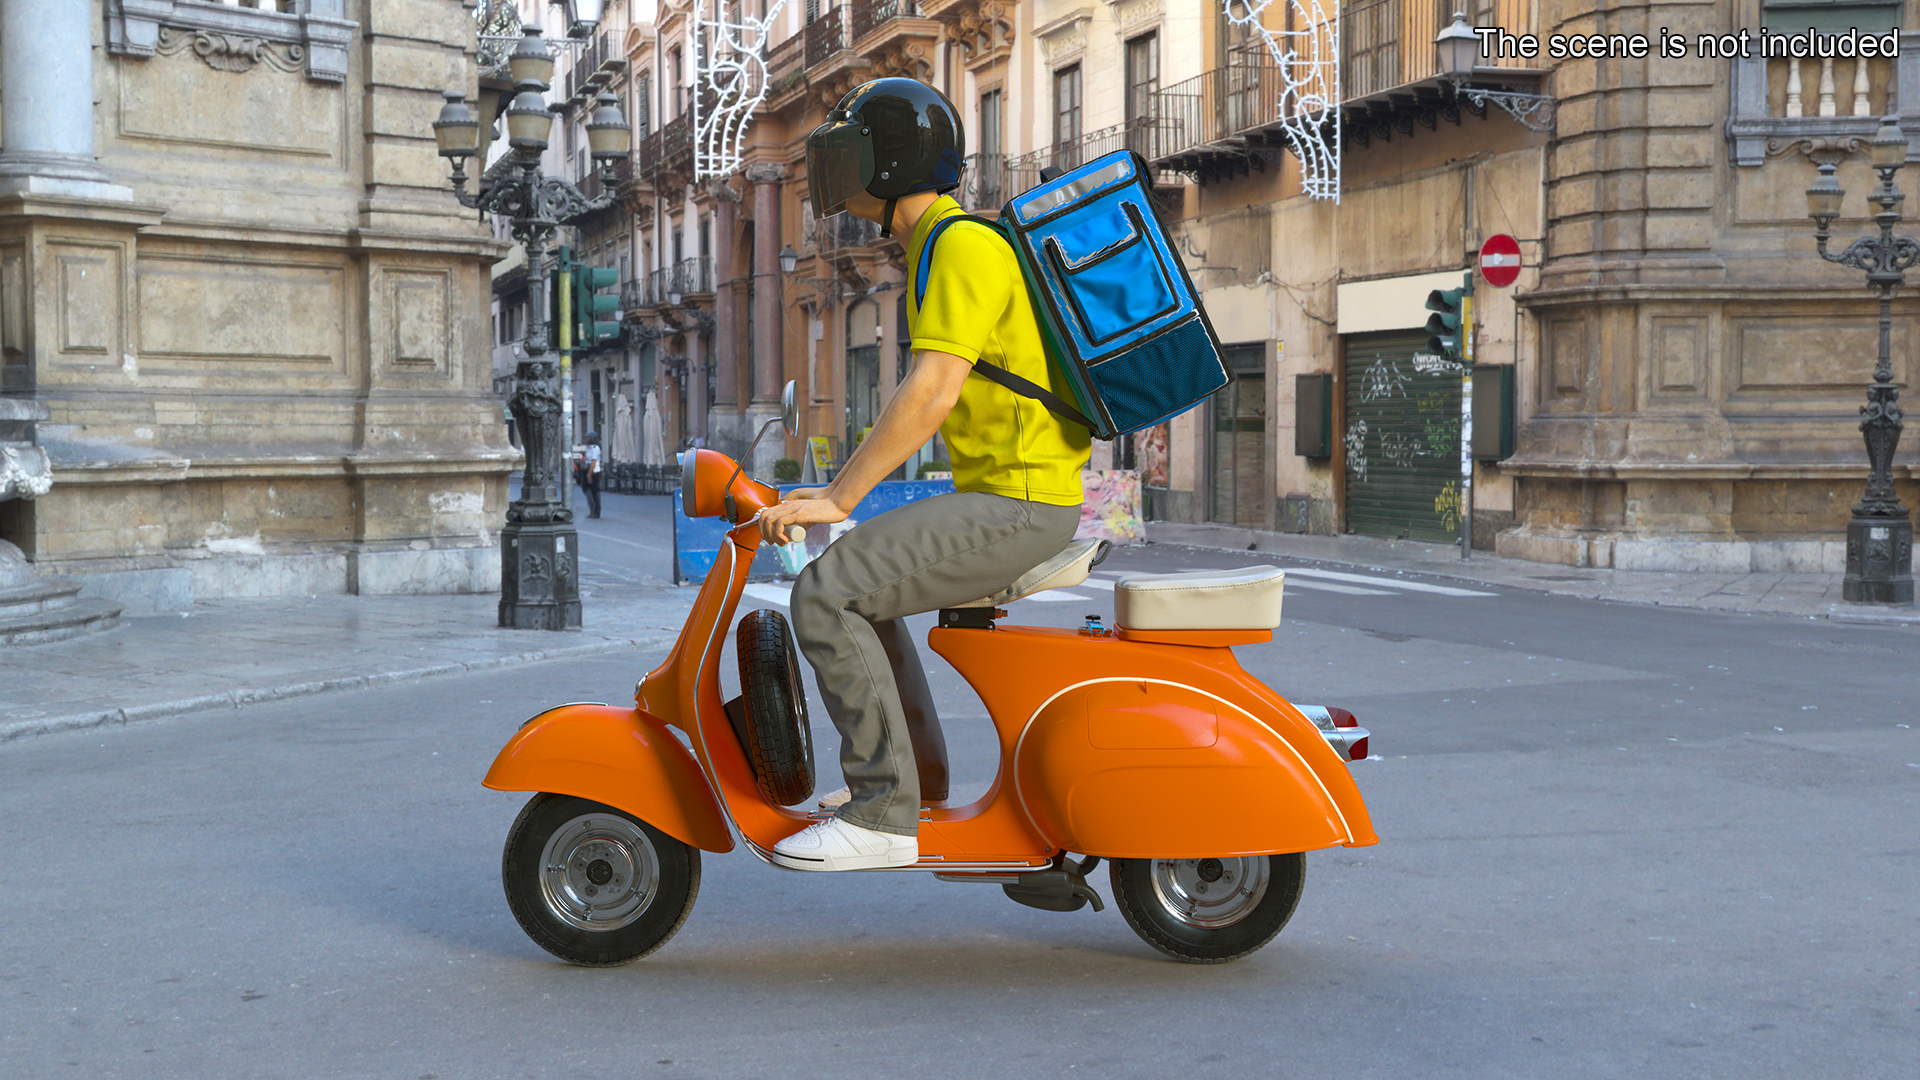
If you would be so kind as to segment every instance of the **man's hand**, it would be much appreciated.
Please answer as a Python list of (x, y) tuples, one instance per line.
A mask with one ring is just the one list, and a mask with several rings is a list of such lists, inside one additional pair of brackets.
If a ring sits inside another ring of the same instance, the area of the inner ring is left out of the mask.
[(759, 529), (764, 542), (780, 546), (795, 541), (792, 537), (793, 528), (816, 524), (831, 524), (846, 520), (848, 514), (836, 504), (824, 498), (812, 497), (818, 494), (818, 489), (802, 489), (789, 494), (786, 500), (761, 512), (758, 519)]

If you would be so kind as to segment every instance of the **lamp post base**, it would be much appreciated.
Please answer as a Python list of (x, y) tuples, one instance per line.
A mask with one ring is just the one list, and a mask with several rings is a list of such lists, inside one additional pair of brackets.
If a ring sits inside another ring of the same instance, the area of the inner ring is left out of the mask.
[(579, 629), (582, 625), (582, 611), (579, 593), (577, 532), (570, 522), (545, 522), (531, 523), (510, 521), (501, 531), (502, 589), (498, 618), (498, 627), (510, 629), (562, 630)]
[(1905, 514), (1899, 517), (1853, 517), (1848, 525), (1847, 566), (1843, 583), (1843, 599), (1850, 603), (1913, 605), (1914, 601), (1912, 562), (1913, 525)]

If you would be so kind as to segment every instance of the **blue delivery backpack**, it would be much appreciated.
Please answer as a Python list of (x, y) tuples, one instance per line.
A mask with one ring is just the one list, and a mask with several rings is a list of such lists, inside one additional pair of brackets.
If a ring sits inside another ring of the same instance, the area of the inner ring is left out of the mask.
[(1107, 154), (1010, 199), (996, 221), (958, 214), (938, 222), (925, 243), (916, 272), (916, 305), (924, 300), (935, 242), (946, 227), (963, 220), (991, 226), (1012, 245), (1026, 280), (1048, 353), (1070, 388), (1074, 401), (1068, 403), (1044, 388), (991, 364), (975, 364), (973, 372), (1044, 404), (1057, 415), (1083, 425), (1103, 440), (1156, 425), (1205, 399), (1229, 381), (1219, 343), (1180, 258), (1155, 217), (1145, 160), (1130, 150)]

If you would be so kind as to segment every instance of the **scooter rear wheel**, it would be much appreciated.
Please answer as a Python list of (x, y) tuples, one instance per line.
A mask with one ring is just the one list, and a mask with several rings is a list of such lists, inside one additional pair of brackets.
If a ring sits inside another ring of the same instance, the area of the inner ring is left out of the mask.
[(1304, 853), (1198, 859), (1116, 859), (1110, 861), (1110, 879), (1115, 900), (1125, 920), (1144, 941), (1174, 959), (1192, 963), (1222, 963), (1242, 957), (1261, 948), (1281, 931), (1295, 910), (1304, 885)]
[(697, 896), (701, 872), (698, 850), (613, 807), (572, 796), (540, 793), (527, 803), (510, 829), (503, 854), (502, 874), (508, 905), (533, 942), (570, 963), (586, 966), (614, 966), (635, 961), (663, 945), (685, 923)]

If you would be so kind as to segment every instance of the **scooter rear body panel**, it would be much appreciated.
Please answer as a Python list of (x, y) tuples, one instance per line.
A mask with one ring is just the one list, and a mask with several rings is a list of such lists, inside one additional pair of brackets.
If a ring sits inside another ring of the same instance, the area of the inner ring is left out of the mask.
[(934, 629), (928, 643), (970, 682), (986, 704), (1002, 737), (1005, 794), (1050, 847), (1114, 858), (1191, 858), (1292, 852), (1377, 843), (1365, 807), (1346, 767), (1311, 721), (1241, 668), (1229, 648), (1140, 643), (1052, 628), (1001, 626), (991, 630)]
[(553, 709), (530, 719), (499, 753), (482, 784), (495, 790), (551, 792), (593, 800), (629, 812), (681, 841), (712, 852), (729, 852), (735, 844), (724, 816), (696, 760), (660, 719), (635, 708), (573, 703)]

